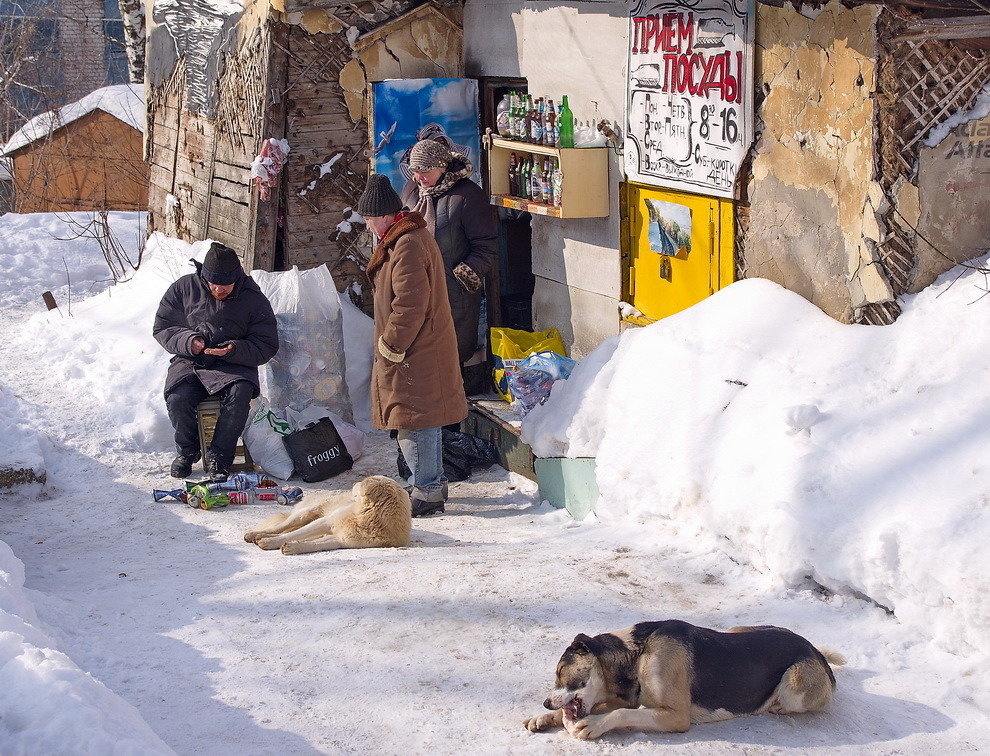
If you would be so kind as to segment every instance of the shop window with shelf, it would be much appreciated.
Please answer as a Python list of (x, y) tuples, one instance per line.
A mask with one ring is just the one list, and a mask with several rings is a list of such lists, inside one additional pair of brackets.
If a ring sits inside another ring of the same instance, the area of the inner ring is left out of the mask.
[[(573, 218), (605, 217), (609, 215), (608, 164), (608, 148), (561, 148), (502, 138), (488, 133), (483, 139), (488, 157), (487, 162), (491, 204), (562, 219)], [(513, 153), (518, 161), (531, 161), (542, 166), (542, 161), (549, 158), (560, 172), (559, 187), (559, 200), (549, 203), (516, 195), (510, 191), (510, 169)]]

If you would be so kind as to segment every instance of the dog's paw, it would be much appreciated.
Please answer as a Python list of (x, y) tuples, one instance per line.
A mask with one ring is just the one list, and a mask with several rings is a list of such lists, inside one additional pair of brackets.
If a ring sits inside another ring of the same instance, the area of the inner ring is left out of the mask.
[(589, 740), (596, 739), (609, 730), (602, 715), (592, 715), (573, 722), (568, 722), (565, 718), (565, 727), (572, 736), (579, 739)]
[(259, 537), (255, 542), (257, 546), (264, 550), (275, 550), (281, 548), (282, 544), (282, 539), (275, 537)]
[(548, 712), (524, 720), (523, 726), (531, 732), (540, 732), (554, 727), (557, 723), (557, 712)]
[(286, 542), (281, 547), (281, 552), (286, 555), (290, 555), (304, 553), (303, 542)]
[(244, 540), (249, 543), (256, 543), (258, 539), (261, 535), (261, 531), (249, 531), (244, 534)]

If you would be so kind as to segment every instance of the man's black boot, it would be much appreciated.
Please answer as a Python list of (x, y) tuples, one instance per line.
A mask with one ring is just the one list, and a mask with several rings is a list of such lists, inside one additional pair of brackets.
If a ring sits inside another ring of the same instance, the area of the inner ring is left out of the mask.
[(227, 465), (224, 464), (214, 457), (209, 457), (207, 463), (207, 477), (212, 482), (224, 482), (228, 480), (230, 473)]
[(192, 469), (192, 465), (200, 459), (201, 456), (199, 452), (191, 454), (178, 454), (173, 460), (170, 467), (170, 475), (174, 478), (187, 478), (191, 473)]
[(412, 511), (412, 517), (424, 517), (436, 514), (441, 514), (445, 512), (444, 501), (432, 502), (427, 502), (415, 497), (411, 497)]

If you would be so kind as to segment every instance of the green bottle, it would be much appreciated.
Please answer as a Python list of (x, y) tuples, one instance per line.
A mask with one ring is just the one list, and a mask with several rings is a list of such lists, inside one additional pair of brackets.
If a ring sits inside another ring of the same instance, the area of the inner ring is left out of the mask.
[(568, 95), (562, 95), (560, 108), (557, 116), (559, 125), (559, 147), (564, 148), (574, 148), (574, 121), (573, 114), (568, 105)]

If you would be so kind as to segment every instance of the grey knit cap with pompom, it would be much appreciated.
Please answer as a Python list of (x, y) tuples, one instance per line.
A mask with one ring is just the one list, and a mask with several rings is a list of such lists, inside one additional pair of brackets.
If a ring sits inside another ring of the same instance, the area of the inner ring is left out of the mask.
[(425, 171), (437, 168), (446, 169), (453, 156), (449, 148), (440, 142), (432, 140), (421, 140), (410, 149), (409, 170)]
[(403, 207), (401, 200), (394, 190), (388, 177), (383, 174), (372, 174), (369, 178), (367, 186), (357, 205), (357, 212), (364, 217), (378, 217), (392, 215), (401, 211)]

